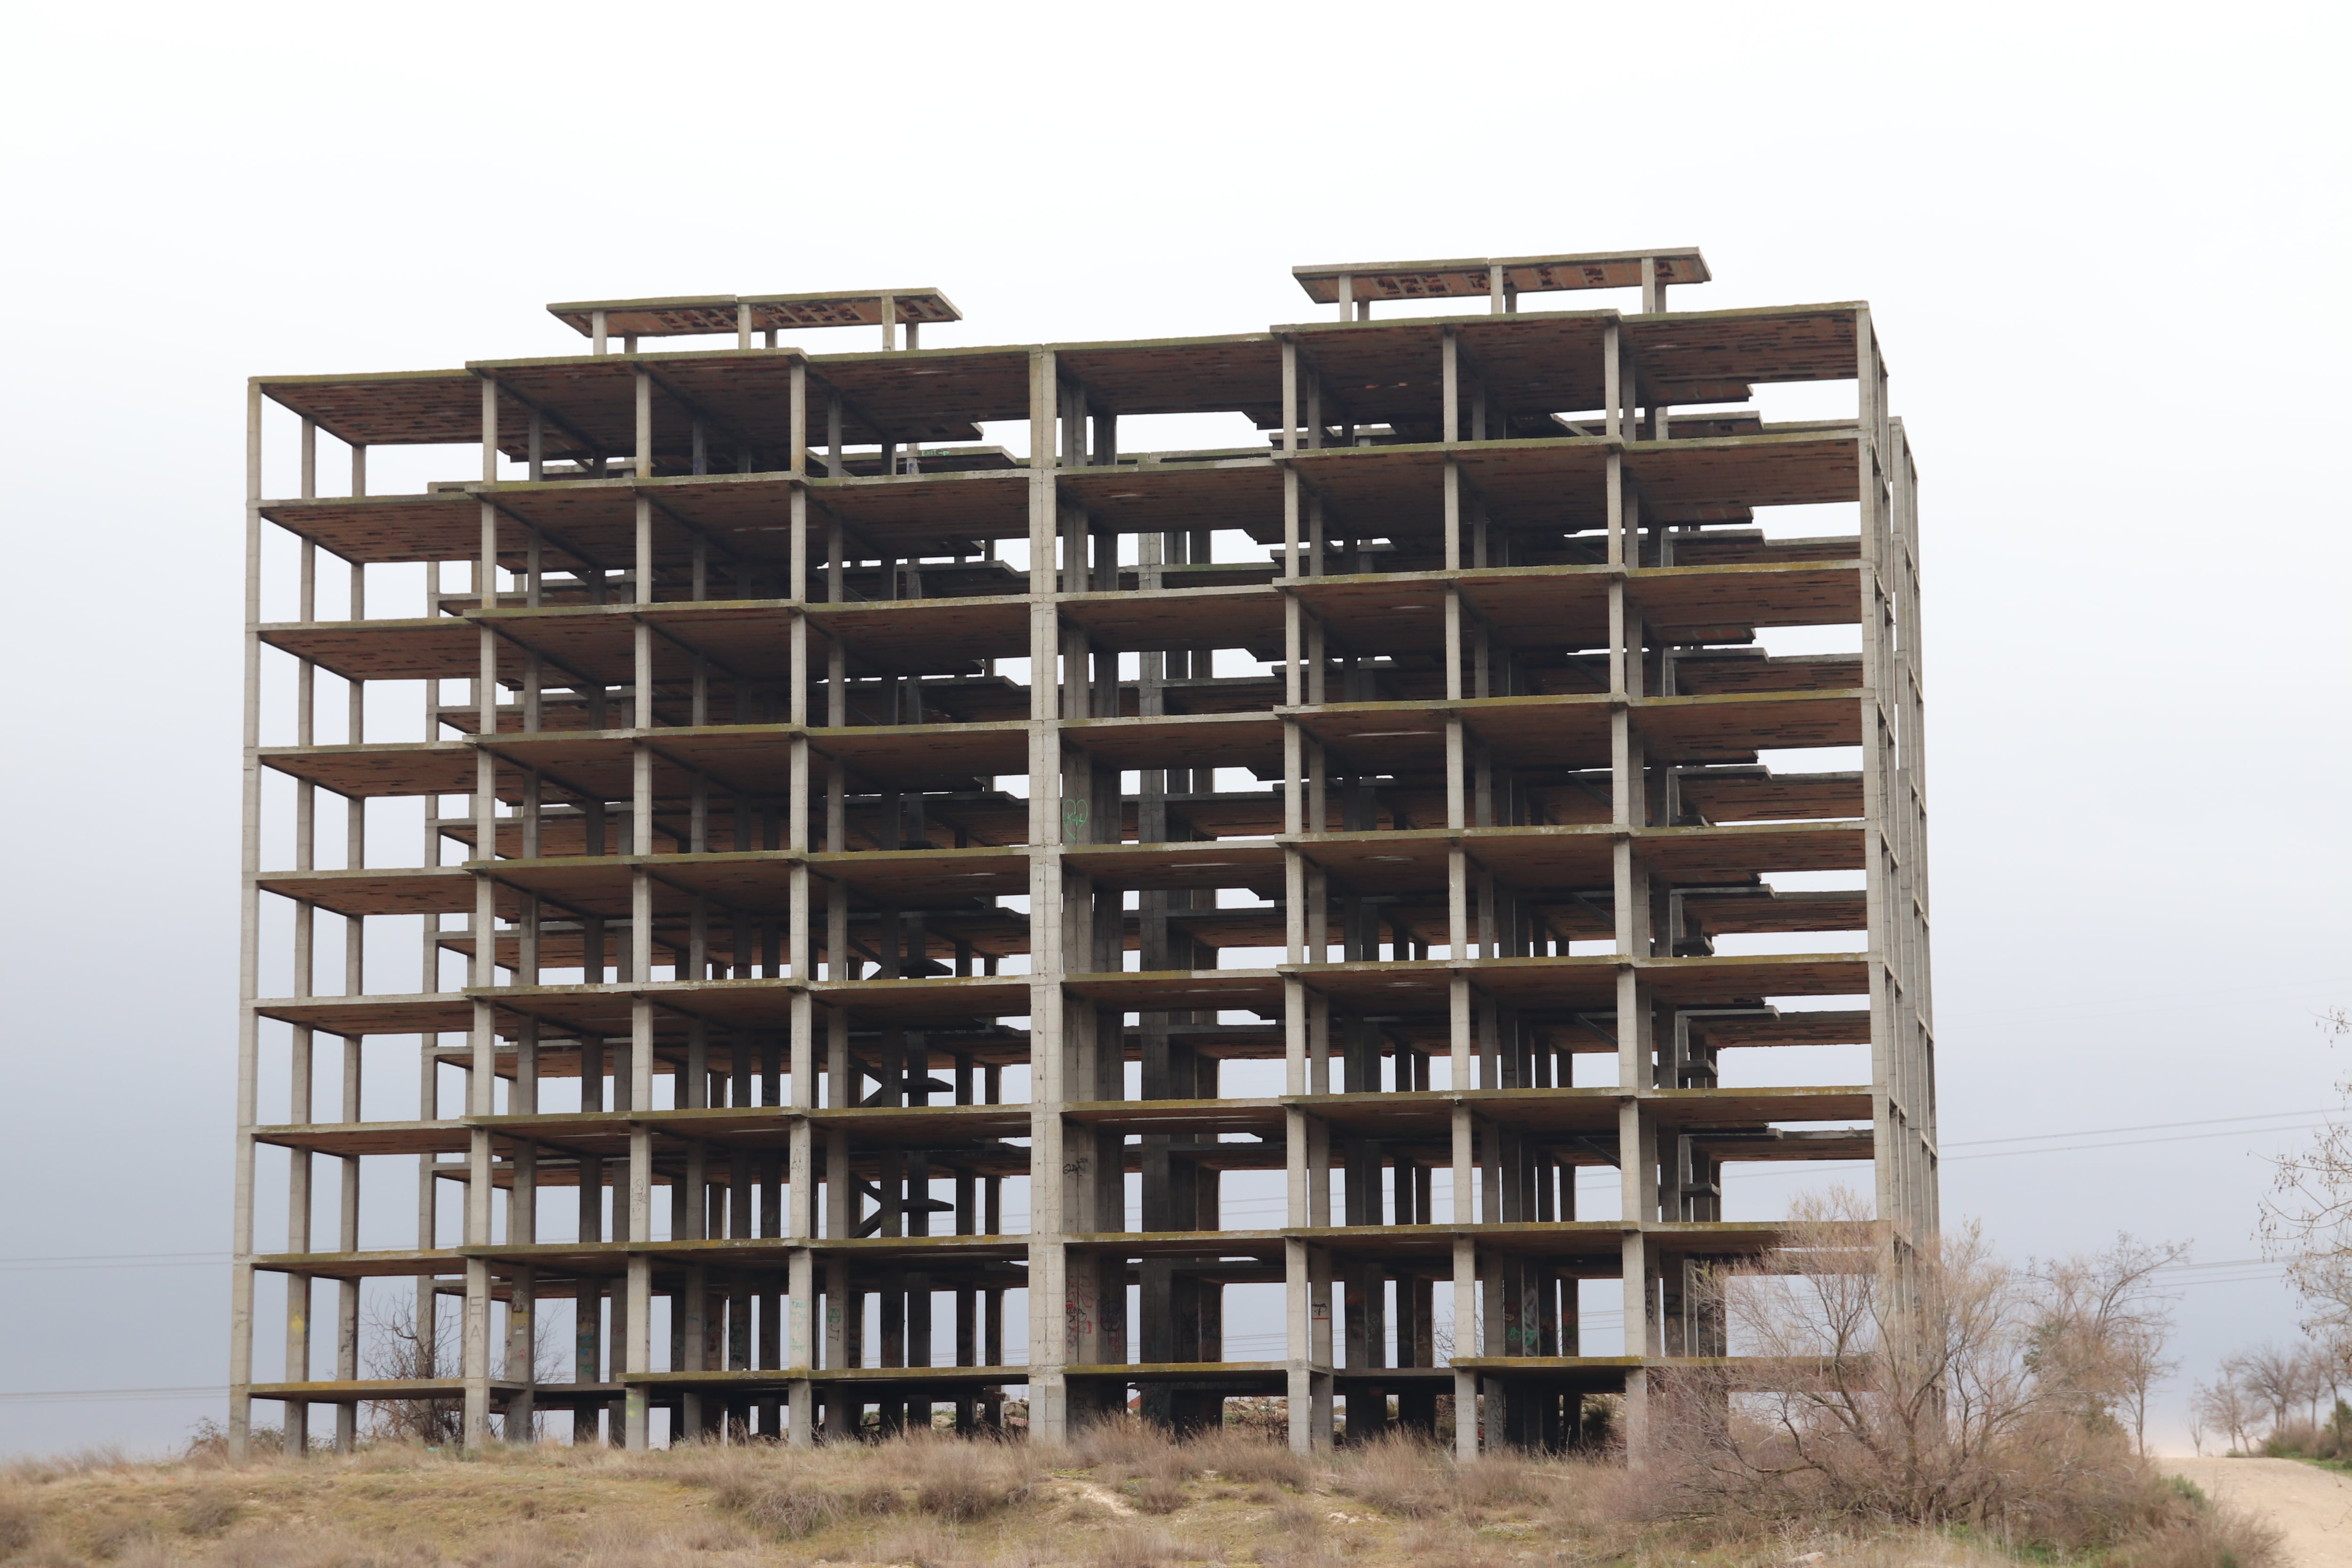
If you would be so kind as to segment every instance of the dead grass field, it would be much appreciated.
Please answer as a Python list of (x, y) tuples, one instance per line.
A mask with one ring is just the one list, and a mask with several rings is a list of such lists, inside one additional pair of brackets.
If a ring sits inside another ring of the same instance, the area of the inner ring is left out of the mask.
[[(1498, 1457), (1458, 1467), (1431, 1450), (1388, 1445), (1309, 1467), (1276, 1446), (1229, 1436), (1174, 1447), (1149, 1434), (1112, 1427), (1069, 1452), (918, 1438), (809, 1451), (711, 1447), (639, 1455), (585, 1448), (496, 1449), (475, 1457), (383, 1445), (352, 1457), (260, 1461), (236, 1468), (205, 1458), (152, 1465), (98, 1456), (14, 1466), (0, 1475), (0, 1563), (14, 1568), (199, 1565), (243, 1568), (732, 1568), (787, 1564), (911, 1564), (925, 1568), (1160, 1568), (1200, 1563), (1265, 1568), (1624, 1563), (1633, 1568), (2005, 1568), (2015, 1557), (1923, 1531), (1726, 1536), (1643, 1521), (1638, 1481), (1610, 1465)], [(2120, 1552), (2110, 1562), (2178, 1568), (2228, 1568), (2209, 1554)]]

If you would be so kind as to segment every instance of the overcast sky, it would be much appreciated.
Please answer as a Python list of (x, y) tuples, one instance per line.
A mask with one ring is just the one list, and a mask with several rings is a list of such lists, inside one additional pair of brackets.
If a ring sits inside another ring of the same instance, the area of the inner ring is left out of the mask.
[[(423, 368), (581, 347), (541, 307), (553, 299), (929, 284), (968, 317), (927, 345), (1231, 332), (1316, 316), (1286, 274), (1295, 263), (1702, 245), (1718, 282), (1675, 293), (1676, 308), (1870, 300), (1922, 474), (1937, 992), (1947, 1218), (1976, 1215), (2018, 1257), (2098, 1247), (2118, 1232), (2194, 1242), (2200, 1263), (2249, 1259), (2264, 1163), (2340, 1100), (2318, 1013), (2352, 1001), (2347, 958), (2346, 508), (2335, 416), (2347, 353), (2342, 12), (2315, 6), (1940, 6), (1685, 5), (1584, 22), (1574, 8), (533, 5), (28, 6), (10, 22), (3, 184), (16, 368), (5, 375), (10, 706), (6, 1190), (0, 1240), (0, 1450), (170, 1444), (226, 1400), (207, 1392), (31, 1401), (43, 1390), (204, 1390), (225, 1381), (234, 1029), (242, 382), (251, 374)], [(2233, 1346), (2292, 1333), (2295, 1309), (2272, 1269), (2217, 1268), (2182, 1276), (2180, 1351), (2196, 1374)], [(398, 474), (465, 478), (462, 450)]]

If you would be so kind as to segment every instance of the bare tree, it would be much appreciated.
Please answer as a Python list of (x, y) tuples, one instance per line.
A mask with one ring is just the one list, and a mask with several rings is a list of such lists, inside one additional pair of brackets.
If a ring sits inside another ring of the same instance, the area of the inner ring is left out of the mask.
[[(1801, 1510), (1924, 1522), (2008, 1517), (2024, 1486), (2041, 1486), (2102, 1463), (2083, 1451), (2093, 1436), (2043, 1395), (2027, 1364), (2037, 1315), (2026, 1282), (1995, 1258), (1976, 1226), (1905, 1249), (1854, 1194), (1840, 1191), (1798, 1204), (1777, 1252), (1722, 1282), (1731, 1326), (1741, 1352), (1775, 1365), (1777, 1387), (1760, 1394), (1693, 1373), (1675, 1384), (1654, 1427), (1680, 1461), (1662, 1468), (1696, 1510), (1729, 1506), (1777, 1517)], [(2123, 1459), (2121, 1442), (2107, 1439), (2105, 1460)]]
[(2223, 1374), (2232, 1377), (2250, 1397), (2269, 1413), (2273, 1431), (2285, 1424), (2290, 1410), (2301, 1400), (2304, 1377), (2300, 1350), (2269, 1344), (2226, 1359), (2222, 1364)]
[[(2273, 1186), (2263, 1201), (2261, 1231), (2266, 1250), (2298, 1266), (2312, 1260), (2336, 1259), (2337, 1268), (2352, 1251), (2352, 1120), (2332, 1120), (2305, 1151), (2274, 1161)], [(2352, 1034), (2352, 1010), (2337, 1009), (2318, 1021), (2333, 1045)], [(2352, 1102), (2352, 1077), (2338, 1082), (2337, 1090)]]
[[(409, 1382), (436, 1376), (435, 1369), (457, 1364), (457, 1348), (453, 1327), (436, 1319), (427, 1336), (419, 1333), (413, 1300), (404, 1293), (387, 1306), (378, 1302), (362, 1321), (368, 1346), (364, 1360), (371, 1379)], [(457, 1443), (463, 1435), (463, 1405), (459, 1400), (427, 1399), (376, 1402), (368, 1405), (370, 1432), (376, 1436), (418, 1441), (432, 1446)]]
[(2189, 1257), (2189, 1243), (2149, 1244), (2121, 1233), (2107, 1250), (2037, 1266), (2033, 1271), (2038, 1313), (2028, 1364), (2049, 1394), (2071, 1399), (2083, 1416), (2129, 1425), (2137, 1451), (2146, 1454), (2145, 1424), (2151, 1388), (2179, 1367), (2164, 1354), (2174, 1325), (2172, 1309), (2178, 1296), (2161, 1289), (2158, 1275)]
[(2242, 1453), (2251, 1449), (2250, 1432), (2254, 1415), (2242, 1384), (2230, 1373), (2226, 1363), (2222, 1373), (2211, 1384), (2198, 1384), (2191, 1396), (2192, 1422), (2215, 1428), (2226, 1436), (2231, 1449)]
[(2331, 1407), (2342, 1399), (2345, 1387), (2352, 1382), (2352, 1253), (2341, 1251), (2302, 1255), (2289, 1262), (2289, 1278), (2303, 1300), (2307, 1313), (2301, 1325), (2311, 1339), (2315, 1373), (2325, 1385)]

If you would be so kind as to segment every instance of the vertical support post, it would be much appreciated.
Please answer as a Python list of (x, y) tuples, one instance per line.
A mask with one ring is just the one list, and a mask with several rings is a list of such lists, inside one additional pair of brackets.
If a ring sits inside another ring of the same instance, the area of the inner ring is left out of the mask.
[(260, 775), (260, 668), (262, 427), (262, 393), (258, 382), (249, 382), (247, 395), (243, 732), (239, 927), (239, 1006), (235, 1160), (228, 1447), (232, 1461), (242, 1462), (250, 1453), (253, 1366), (255, 1127), (257, 1120)]
[(1032, 352), (1029, 420), (1032, 690), (1029, 734), (1032, 1101), (1030, 1186), (1032, 1213), (1028, 1270), (1032, 1441), (1060, 1445), (1072, 1433), (1068, 1390), (1063, 1368), (1068, 1363), (1069, 1263), (1064, 1232), (1065, 1105), (1069, 1096), (1062, 977), (1066, 967), (1061, 808), (1060, 681), (1055, 678), (1061, 647), (1055, 550), (1059, 521), (1056, 479), (1060, 392), (1055, 354), (1041, 348)]

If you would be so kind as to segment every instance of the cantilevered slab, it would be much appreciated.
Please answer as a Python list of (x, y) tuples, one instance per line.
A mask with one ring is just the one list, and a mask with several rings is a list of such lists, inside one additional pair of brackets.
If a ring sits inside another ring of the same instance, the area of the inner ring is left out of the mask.
[(1857, 374), (1860, 320), (1867, 307), (1857, 302), (1679, 312), (1628, 319), (1621, 330), (1641, 372), (1667, 386), (1713, 385), (1719, 386), (1854, 379)]
[(1642, 286), (1644, 261), (1654, 264), (1659, 280), (1674, 285), (1706, 282), (1712, 278), (1697, 247), (1671, 247), (1653, 250), (1410, 261), (1311, 265), (1293, 268), (1293, 274), (1309, 297), (1319, 303), (1338, 303), (1344, 278), (1353, 300), (1486, 298), (1494, 286), (1493, 268), (1501, 268), (1503, 287), (1518, 294)]
[[(478, 500), (457, 492), (270, 500), (261, 508), (264, 518), (345, 561), (362, 564), (459, 560), (478, 555), (480, 544), (480, 510)], [(478, 395), (474, 418), (478, 440), (479, 410)]]
[(1872, 1017), (1866, 1009), (1784, 1009), (1766, 1007), (1694, 1016), (1690, 1021), (1694, 1037), (1712, 1048), (1868, 1044)]
[[(912, 351), (878, 351), (810, 356), (810, 446), (823, 447), (830, 397), (838, 393), (844, 404), (845, 419), (899, 440), (979, 440), (982, 422), (1026, 420), (1032, 355), (1027, 347), (992, 346)], [(956, 430), (971, 430), (968, 437), (947, 434)]]
[(467, 1030), (471, 1026), (472, 1006), (468, 999), (458, 994), (385, 994), (323, 997), (266, 999), (255, 1004), (260, 1016), (348, 1037)]
[(1070, 974), (1065, 978), (1065, 990), (1071, 995), (1125, 1011), (1187, 1011), (1246, 1010), (1266, 1016), (1278, 1016), (1282, 1004), (1282, 982), (1273, 970), (1197, 970)]
[(1062, 861), (1068, 869), (1086, 875), (1105, 889), (1144, 890), (1210, 889), (1230, 888), (1270, 889), (1278, 893), (1285, 874), (1282, 848), (1269, 841), (1228, 840), (1164, 844), (1083, 844), (1066, 847)]
[(1282, 764), (1282, 724), (1271, 714), (1192, 714), (1150, 718), (1111, 718), (1064, 721), (1059, 731), (1066, 743), (1083, 749), (1097, 761), (1124, 769), (1175, 767), (1278, 769)]
[(344, 442), (365, 446), (479, 443), (482, 425), (481, 381), (467, 369), (409, 372), (256, 377), (256, 384), (266, 395)]
[(1677, 780), (1685, 804), (1714, 823), (1827, 817), (1858, 817), (1864, 814), (1864, 803), (1860, 773), (1845, 772), (1778, 775), (1759, 764), (1686, 769)]
[(937, 288), (911, 287), (870, 290), (742, 295), (740, 301), (751, 307), (754, 330), (854, 325), (879, 325), (887, 319), (900, 323), (945, 322), (962, 319), (961, 311)]
[[(360, 868), (264, 873), (257, 883), (262, 889), (344, 916), (468, 913), (475, 908), (476, 879), (462, 867), (436, 867), (403, 870)], [(508, 890), (500, 889), (499, 916), (511, 920), (521, 912), (521, 900)]]
[(847, 888), (855, 903), (871, 907), (907, 908), (1026, 894), (1029, 888), (1029, 862), (1024, 851), (986, 847), (812, 854), (805, 858), (814, 877)]
[(807, 988), (817, 1002), (866, 1022), (908, 1025), (1026, 1016), (1031, 1002), (1027, 975), (848, 981), (813, 983)]
[(1086, 507), (1089, 526), (1121, 533), (1245, 528), (1255, 535), (1282, 523), (1285, 486), (1280, 469), (1269, 455), (1198, 462), (1159, 461), (1063, 468), (1056, 472), (1057, 493)]
[(1861, 703), (1866, 693), (1832, 691), (1649, 698), (1630, 704), (1652, 762), (1747, 761), (1759, 750), (1851, 746), (1861, 744)]
[(1278, 339), (1269, 332), (1220, 337), (1054, 344), (1056, 375), (1085, 389), (1092, 411), (1131, 415), (1278, 410), (1281, 403), (1281, 352)]
[(1024, 722), (989, 722), (985, 723), (869, 726), (813, 729), (807, 731), (813, 752), (840, 763), (859, 782), (912, 789), (952, 789), (999, 776), (1028, 772), (1028, 731)]
[(844, 647), (853, 670), (862, 673), (929, 673), (962, 661), (1025, 657), (1029, 654), (1030, 603), (1025, 597), (992, 595), (979, 598), (810, 604), (805, 608), (812, 629)]
[(1867, 898), (1862, 890), (1781, 891), (1761, 885), (1734, 891), (1690, 891), (1683, 896), (1685, 917), (1709, 936), (1727, 933), (1790, 933), (1865, 930), (1867, 918)]
[[(904, 289), (781, 294), (691, 296), (551, 303), (547, 310), (586, 338), (594, 335), (596, 314), (603, 313), (607, 335), (653, 337), (734, 334), (746, 323), (751, 331), (814, 327), (880, 325), (887, 307), (889, 320), (899, 322), (949, 321), (961, 319), (960, 311), (936, 288), (911, 287)], [(749, 306), (748, 324), (739, 308)]]
[(1721, 636), (1724, 640), (1767, 626), (1854, 623), (1861, 616), (1861, 574), (1856, 564), (1733, 564), (1640, 568), (1626, 573), (1628, 598), (1641, 609), (1646, 624), (1672, 638), (1694, 640)]
[(1279, 648), (1283, 634), (1284, 610), (1280, 593), (1266, 584), (1227, 586), (1169, 589), (1142, 595), (1130, 591), (1066, 595), (1055, 601), (1063, 623), (1084, 630), (1094, 647), (1109, 652), (1231, 648)]

